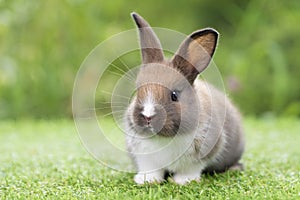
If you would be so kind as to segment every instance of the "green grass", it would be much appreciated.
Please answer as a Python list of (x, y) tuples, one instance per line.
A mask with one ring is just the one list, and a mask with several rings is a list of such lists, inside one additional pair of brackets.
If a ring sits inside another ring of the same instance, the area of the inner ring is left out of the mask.
[(200, 183), (194, 183), (184, 186), (179, 186), (169, 182), (159, 185), (153, 185), (137, 186), (133, 181), (133, 174), (114, 171), (100, 165), (84, 150), (77, 136), (76, 130), (72, 121), (63, 120), (59, 121), (5, 121), (0, 123), (0, 199), (135, 199), (194, 199), (198, 198), (209, 199), (300, 199), (300, 193), (300, 121), (295, 119), (278, 119), (258, 120), (249, 118), (244, 121), (247, 137), (247, 149), (242, 159), (247, 169), (243, 172), (228, 172), (211, 176), (204, 175)]

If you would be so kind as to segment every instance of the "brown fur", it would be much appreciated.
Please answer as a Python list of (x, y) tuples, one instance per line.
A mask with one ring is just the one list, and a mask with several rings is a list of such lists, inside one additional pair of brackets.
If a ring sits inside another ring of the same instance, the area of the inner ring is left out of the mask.
[(140, 35), (141, 46), (142, 56), (143, 63), (145, 64), (153, 62), (161, 62), (165, 59), (162, 52), (162, 48), (158, 39), (149, 25), (142, 17), (137, 15), (133, 15), (133, 19), (134, 18), (139, 29)]
[[(181, 105), (177, 102), (172, 102), (170, 94), (173, 87), (176, 85), (173, 78), (178, 76), (184, 78), (177, 72), (171, 68), (167, 66), (159, 64), (151, 64), (153, 65), (144, 66), (139, 73), (137, 82), (138, 86), (136, 104), (134, 109), (134, 113), (136, 124), (140, 126), (145, 126), (146, 122), (141, 114), (142, 108), (141, 104), (145, 101), (147, 97), (149, 92), (154, 94), (153, 99), (156, 103), (155, 110), (157, 113), (157, 115), (153, 117), (152, 122), (154, 127), (160, 127), (157, 133), (158, 135), (167, 136), (174, 136), (178, 131), (179, 126), (181, 122), (180, 115), (181, 117)], [(173, 74), (172, 79), (166, 79), (162, 82), (159, 76), (163, 73), (168, 73), (171, 75)], [(163, 122), (165, 124), (159, 124)]]

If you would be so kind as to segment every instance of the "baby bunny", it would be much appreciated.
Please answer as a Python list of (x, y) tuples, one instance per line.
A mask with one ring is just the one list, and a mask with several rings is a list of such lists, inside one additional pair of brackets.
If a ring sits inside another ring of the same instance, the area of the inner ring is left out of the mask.
[(136, 13), (131, 14), (138, 28), (143, 63), (137, 76), (136, 84), (137, 90), (136, 95), (132, 100), (125, 114), (126, 136), (126, 143), (128, 151), (138, 171), (134, 178), (136, 184), (153, 183), (159, 183), (163, 181), (166, 174), (172, 174), (173, 181), (179, 184), (185, 184), (191, 181), (199, 181), (202, 172), (222, 172), (231, 168), (243, 168), (239, 161), (244, 150), (244, 137), (241, 125), (241, 118), (239, 113), (226, 96), (208, 83), (196, 78), (208, 66), (216, 48), (218, 32), (210, 28), (203, 29), (192, 33), (182, 42), (174, 56), (170, 60), (166, 60), (159, 40), (152, 29), (146, 21)]

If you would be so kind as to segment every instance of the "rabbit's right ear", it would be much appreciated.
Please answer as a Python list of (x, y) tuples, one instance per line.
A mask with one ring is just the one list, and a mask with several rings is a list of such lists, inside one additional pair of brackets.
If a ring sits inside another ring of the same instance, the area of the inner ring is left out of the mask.
[(179, 70), (187, 79), (192, 85), (193, 83), (199, 73), (203, 71), (208, 65), (214, 53), (216, 46), (218, 37), (218, 33), (216, 30), (209, 28), (194, 32), (183, 41), (178, 50), (175, 54), (172, 60), (173, 67)]
[(131, 14), (139, 30), (140, 42), (141, 49), (142, 55), (142, 60), (144, 64), (151, 63), (157, 63), (162, 62), (164, 58), (162, 48), (159, 40), (154, 32), (148, 23), (140, 16), (136, 13), (131, 13)]

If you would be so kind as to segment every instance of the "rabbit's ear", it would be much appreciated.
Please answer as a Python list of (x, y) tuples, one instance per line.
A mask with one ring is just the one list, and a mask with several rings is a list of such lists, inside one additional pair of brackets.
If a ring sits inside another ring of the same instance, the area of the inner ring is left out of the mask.
[(182, 72), (191, 84), (193, 83), (198, 74), (204, 70), (208, 65), (214, 53), (216, 46), (218, 37), (218, 33), (216, 30), (209, 28), (200, 30), (193, 33), (184, 40), (177, 51), (172, 60), (173, 67), (177, 68), (178, 70)]
[(136, 13), (131, 13), (132, 16), (139, 30), (140, 42), (141, 49), (142, 55), (142, 60), (144, 64), (150, 63), (154, 63), (163, 61), (164, 58), (162, 48), (159, 40), (154, 32), (148, 23), (140, 16)]

